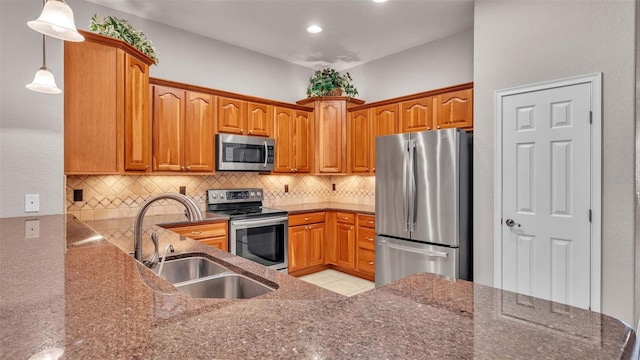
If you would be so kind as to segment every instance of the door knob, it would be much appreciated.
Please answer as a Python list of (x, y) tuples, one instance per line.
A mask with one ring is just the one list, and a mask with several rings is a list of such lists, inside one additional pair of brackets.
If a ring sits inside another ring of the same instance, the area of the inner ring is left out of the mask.
[(513, 226), (521, 227), (521, 224), (515, 222), (515, 220), (511, 219), (507, 219), (505, 222), (506, 225), (510, 227), (515, 227)]

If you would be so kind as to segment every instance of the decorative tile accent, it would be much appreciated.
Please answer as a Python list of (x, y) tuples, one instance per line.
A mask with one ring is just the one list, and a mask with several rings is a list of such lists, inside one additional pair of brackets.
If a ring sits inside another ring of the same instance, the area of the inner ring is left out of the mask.
[[(131, 176), (109, 175), (83, 176), (69, 175), (66, 180), (66, 212), (87, 220), (109, 219), (135, 216), (141, 205), (151, 196), (168, 192), (178, 192), (180, 186), (185, 186), (187, 195), (193, 198), (202, 210), (206, 209), (206, 189), (256, 187), (264, 188), (264, 205), (274, 207), (280, 205), (323, 202), (353, 203), (371, 205), (375, 205), (375, 178), (359, 176), (316, 176), (260, 175), (256, 173), (227, 172), (209, 176), (188, 176), (184, 175), (174, 176)], [(163, 200), (153, 205), (148, 214), (171, 214), (183, 212), (182, 206), (173, 201)], [(73, 202), (73, 189), (83, 189), (84, 202)], [(284, 193), (284, 185), (288, 185), (290, 192)], [(336, 184), (336, 191), (331, 190), (331, 184)]]

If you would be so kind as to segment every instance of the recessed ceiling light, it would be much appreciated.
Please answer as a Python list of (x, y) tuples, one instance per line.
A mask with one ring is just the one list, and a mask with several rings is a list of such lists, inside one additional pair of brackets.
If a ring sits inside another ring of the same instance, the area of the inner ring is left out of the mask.
[(308, 27), (307, 30), (310, 33), (319, 33), (323, 30), (322, 29), (320, 26), (316, 25), (312, 25)]
[(373, 0), (373, 2), (378, 3), (382, 3), (388, 1), (386, 0)]

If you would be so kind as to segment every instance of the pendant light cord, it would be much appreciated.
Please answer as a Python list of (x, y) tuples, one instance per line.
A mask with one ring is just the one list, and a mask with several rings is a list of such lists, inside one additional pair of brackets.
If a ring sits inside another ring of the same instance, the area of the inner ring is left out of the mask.
[(45, 40), (46, 36), (44, 35), (41, 37), (43, 38), (42, 43), (43, 51), (43, 67), (46, 68), (46, 48), (45, 44), (46, 38)]

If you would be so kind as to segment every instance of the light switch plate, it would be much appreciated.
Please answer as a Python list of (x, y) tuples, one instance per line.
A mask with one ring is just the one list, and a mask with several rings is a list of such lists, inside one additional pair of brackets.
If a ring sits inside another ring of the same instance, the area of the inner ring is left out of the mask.
[(25, 197), (25, 212), (39, 212), (39, 194), (26, 194)]
[(39, 237), (39, 222), (38, 218), (33, 220), (26, 220), (25, 223), (25, 238), (35, 238)]

